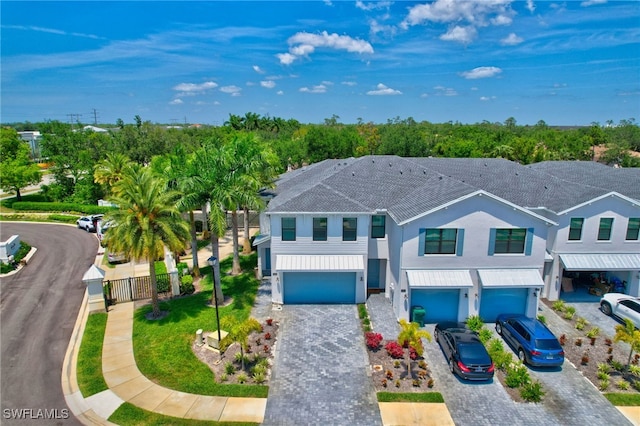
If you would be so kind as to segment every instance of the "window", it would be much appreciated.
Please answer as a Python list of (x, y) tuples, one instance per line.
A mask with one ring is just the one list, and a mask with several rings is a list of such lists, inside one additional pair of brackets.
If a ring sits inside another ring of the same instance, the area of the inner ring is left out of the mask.
[(620, 304), (626, 307), (635, 312), (640, 313), (640, 304), (631, 300), (624, 300), (620, 302)]
[(282, 241), (296, 241), (296, 218), (290, 217), (284, 217), (281, 219), (282, 231)]
[(382, 215), (372, 215), (371, 230), (371, 238), (384, 238), (386, 234), (385, 226), (386, 216)]
[(313, 218), (313, 241), (327, 241), (327, 218)]
[(457, 229), (425, 229), (425, 247), (424, 254), (456, 254), (456, 249)]
[(520, 228), (514, 228), (512, 229), (495, 229), (495, 234), (494, 253), (503, 254), (520, 254), (525, 252), (525, 242), (528, 230)]
[(640, 218), (629, 218), (628, 223), (626, 235), (626, 240), (637, 240), (639, 239), (640, 229)]
[(584, 220), (583, 218), (571, 218), (570, 225), (568, 241), (577, 241), (581, 240), (581, 237)]
[(343, 241), (357, 241), (357, 218), (343, 218)]
[(613, 218), (601, 218), (600, 221), (599, 229), (598, 233), (597, 240), (602, 241), (606, 241), (611, 239), (611, 232), (612, 228)]

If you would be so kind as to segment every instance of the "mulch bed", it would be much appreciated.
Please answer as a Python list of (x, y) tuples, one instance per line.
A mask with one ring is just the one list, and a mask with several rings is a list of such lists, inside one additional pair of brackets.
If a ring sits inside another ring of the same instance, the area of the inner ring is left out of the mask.
[[(231, 344), (222, 354), (209, 348), (206, 343), (206, 336), (217, 332), (204, 332), (205, 344), (198, 346), (195, 340), (192, 345), (192, 350), (197, 357), (211, 369), (217, 382), (232, 384), (253, 384), (268, 385), (271, 374), (271, 367), (273, 363), (273, 355), (279, 324), (273, 319), (269, 325), (268, 320), (260, 324), (263, 328), (262, 332), (253, 332), (248, 339), (248, 348), (244, 351), (245, 359), (245, 370), (242, 371), (241, 364), (237, 357), (240, 355), (240, 345), (236, 343)], [(257, 380), (253, 373), (254, 367), (261, 362), (266, 364), (266, 370), (262, 378)]]
[(372, 368), (372, 377), (374, 385), (376, 391), (409, 393), (414, 392), (433, 392), (437, 391), (429, 366), (424, 358), (419, 357), (411, 361), (411, 376), (408, 375), (406, 357), (401, 359), (395, 359), (390, 356), (384, 348), (388, 341), (383, 340), (379, 349), (373, 350), (367, 349), (370, 364)]

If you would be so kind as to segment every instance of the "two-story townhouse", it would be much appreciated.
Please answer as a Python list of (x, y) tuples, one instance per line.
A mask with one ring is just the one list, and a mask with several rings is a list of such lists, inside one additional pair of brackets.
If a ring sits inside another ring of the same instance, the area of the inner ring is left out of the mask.
[(546, 264), (544, 276), (545, 284), (545, 297), (556, 301), (564, 291), (575, 291), (577, 285), (593, 286), (593, 282), (602, 280), (608, 284), (596, 293), (600, 295), (603, 288), (619, 291), (636, 296), (640, 295), (640, 169), (611, 168), (595, 162), (573, 162), (563, 161), (532, 164), (528, 168), (560, 180), (560, 184), (573, 190), (564, 197), (546, 201), (545, 215), (558, 223), (547, 242), (547, 249), (551, 261)]
[(422, 159), (405, 159), (393, 156), (370, 156), (356, 159), (329, 160), (283, 175), (261, 221), (261, 233), (254, 242), (259, 252), (259, 270), (271, 274), (273, 302), (282, 303), (362, 303), (368, 291), (384, 289), (392, 301), (398, 318), (409, 318), (412, 306), (420, 304), (426, 308), (428, 321), (461, 320), (476, 312), (489, 319), (506, 310), (534, 315), (537, 308), (537, 299), (543, 284), (541, 277), (548, 228), (556, 224), (547, 218), (460, 180), (435, 171)]

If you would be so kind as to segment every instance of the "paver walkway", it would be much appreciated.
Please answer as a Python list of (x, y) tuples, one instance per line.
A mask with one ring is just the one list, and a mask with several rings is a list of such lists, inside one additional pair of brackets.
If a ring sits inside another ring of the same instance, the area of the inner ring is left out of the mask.
[(285, 305), (279, 313), (280, 326), (278, 337), (276, 356), (264, 421), (263, 425), (360, 425), (369, 426), (382, 425), (379, 409), (368, 368), (368, 361), (363, 337), (355, 305)]

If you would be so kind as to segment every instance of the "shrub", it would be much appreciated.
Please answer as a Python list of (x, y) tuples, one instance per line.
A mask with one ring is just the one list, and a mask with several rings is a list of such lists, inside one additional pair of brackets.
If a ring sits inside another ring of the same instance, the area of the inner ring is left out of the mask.
[(183, 275), (180, 279), (181, 282), (180, 287), (180, 292), (182, 295), (191, 294), (195, 292), (195, 288), (193, 284), (193, 277), (190, 275)]
[(610, 383), (610, 380), (607, 378), (603, 379), (601, 379), (598, 385), (598, 389), (601, 391), (605, 391), (608, 387)]
[(227, 362), (225, 365), (225, 373), (228, 375), (230, 375), (234, 373), (235, 371), (235, 367), (231, 362)]
[(379, 348), (381, 343), (382, 343), (382, 334), (369, 331), (364, 334), (364, 337), (366, 342), (369, 349), (374, 350)]
[(257, 384), (261, 384), (265, 382), (265, 374), (261, 372), (257, 373), (254, 373), (253, 378), (254, 382)]
[(559, 339), (559, 342), (561, 346), (564, 346), (566, 342), (566, 334), (562, 334)]
[(381, 383), (383, 387), (385, 387), (386, 389), (387, 385), (387, 379), (382, 379)]
[(582, 340), (581, 338), (577, 338), (575, 341), (575, 345), (577, 346), (581, 346), (582, 344)]
[[(583, 330), (584, 328), (588, 323), (588, 322), (585, 318), (579, 317), (576, 322), (575, 328), (579, 330)], [(586, 337), (590, 337), (592, 336), (588, 336)]]
[(401, 364), (399, 360), (395, 360), (394, 363), (394, 368), (399, 368)]
[(392, 379), (393, 377), (393, 372), (390, 370), (386, 370), (386, 373), (385, 374), (388, 379)]
[(389, 341), (385, 346), (385, 350), (387, 351), (388, 355), (392, 357), (393, 358), (402, 358), (404, 353), (403, 347), (398, 344), (398, 343), (394, 341)]
[(409, 349), (410, 353), (410, 358), (411, 360), (415, 360), (419, 357), (418, 356), (416, 349), (412, 346), (411, 345)]
[(21, 201), (12, 203), (11, 208), (18, 211), (34, 211), (57, 212), (75, 212), (85, 214), (103, 214), (115, 208), (111, 207), (73, 203), (41, 202)]
[(614, 368), (616, 371), (621, 372), (625, 369), (624, 363), (623, 365), (622, 363), (612, 359), (610, 363), (613, 369)]
[(432, 388), (434, 385), (434, 381), (431, 377), (427, 382), (427, 384), (428, 388)]
[(238, 382), (242, 384), (244, 384), (247, 380), (248, 378), (246, 374), (244, 373), (240, 373), (237, 377)]
[(528, 384), (531, 380), (527, 368), (520, 361), (515, 363), (511, 363), (506, 367), (505, 378), (505, 382), (508, 387), (515, 388)]
[(422, 360), (418, 363), (419, 368), (424, 369), (422, 370), (427, 370), (427, 365), (426, 361)]
[(401, 385), (401, 383), (399, 379), (396, 379), (395, 384), (395, 385), (398, 389)]
[(604, 363), (598, 363), (597, 367), (598, 373), (608, 373), (610, 369), (609, 365), (608, 365)]
[(500, 370), (505, 370), (505, 369), (513, 360), (513, 358), (510, 352), (505, 351), (501, 351), (492, 356), (492, 359), (494, 363), (495, 368), (499, 369)]
[(552, 303), (552, 309), (559, 312), (563, 312), (566, 308), (565, 302), (562, 300), (558, 300)]
[(412, 384), (415, 387), (420, 387), (420, 380), (418, 379), (413, 379)]
[(528, 402), (540, 402), (545, 393), (542, 389), (542, 385), (539, 381), (524, 384), (520, 391), (520, 394), (523, 399)]
[(269, 340), (271, 339), (271, 335), (268, 331), (264, 336), (265, 340)]
[(546, 324), (546, 317), (542, 315), (538, 315), (537, 318), (541, 323)]
[(616, 387), (621, 390), (628, 390), (630, 386), (628, 382), (624, 380), (621, 380), (616, 383)]
[(273, 319), (271, 318), (267, 318), (266, 321), (267, 326), (271, 326), (273, 323)]
[(600, 331), (599, 327), (592, 327), (586, 334), (586, 336), (590, 338), (594, 338), (600, 335)]
[(484, 325), (483, 321), (479, 315), (472, 315), (467, 318), (466, 324), (469, 329), (478, 332), (482, 329)]
[(264, 345), (263, 347), (263, 351), (266, 353), (268, 353), (270, 349), (268, 345)]
[(563, 317), (568, 320), (574, 319), (573, 318), (575, 314), (575, 308), (571, 306), (567, 306), (565, 309), (565, 311)]
[(479, 338), (482, 343), (485, 344), (493, 337), (493, 335), (492, 331), (487, 328), (481, 328), (479, 332)]
[(362, 320), (368, 317), (368, 314), (366, 309), (366, 305), (362, 304), (359, 304), (358, 307), (359, 318)]
[(630, 365), (629, 368), (629, 372), (633, 375), (637, 377), (640, 377), (640, 366), (636, 365)]
[(597, 378), (600, 380), (608, 380), (610, 379), (610, 375), (608, 373), (599, 371), (597, 374)]
[(224, 382), (226, 381), (228, 377), (226, 373), (223, 373), (220, 377), (220, 382)]

